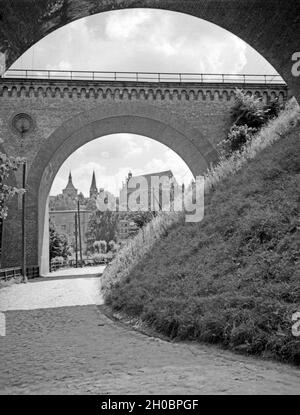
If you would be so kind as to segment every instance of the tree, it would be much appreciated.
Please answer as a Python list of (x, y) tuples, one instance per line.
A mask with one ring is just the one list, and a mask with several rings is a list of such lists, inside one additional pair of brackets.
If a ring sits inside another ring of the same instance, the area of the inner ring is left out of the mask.
[(233, 125), (230, 130), (227, 138), (220, 142), (218, 146), (220, 150), (221, 156), (224, 156), (226, 158), (230, 157), (234, 152), (242, 151), (246, 144), (250, 141), (257, 130), (255, 128), (251, 128), (246, 125), (236, 126), (238, 125)]
[(98, 211), (94, 211), (90, 218), (88, 225), (88, 229), (86, 234), (87, 242), (87, 249), (93, 253), (94, 249), (93, 245), (95, 241), (104, 241), (108, 244), (111, 240), (115, 240), (118, 220), (118, 213), (109, 211), (103, 212), (96, 210)]
[(60, 234), (57, 231), (53, 222), (50, 219), (49, 224), (49, 246), (50, 260), (51, 260), (56, 257), (63, 257), (65, 260), (70, 254), (70, 249), (66, 235)]
[(26, 190), (5, 184), (5, 182), (13, 171), (17, 171), (19, 167), (23, 164), (24, 160), (23, 158), (10, 156), (10, 157), (3, 153), (0, 153), (0, 219), (2, 220), (6, 218), (8, 213), (7, 201), (12, 197), (18, 194), (22, 194)]

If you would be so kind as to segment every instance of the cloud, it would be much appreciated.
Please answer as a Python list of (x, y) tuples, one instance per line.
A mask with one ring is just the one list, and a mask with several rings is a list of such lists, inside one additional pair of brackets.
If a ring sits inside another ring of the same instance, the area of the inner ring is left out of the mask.
[[(63, 70), (72, 70), (72, 66), (70, 62), (68, 61), (60, 61), (58, 65), (58, 68), (56, 69)], [(49, 67), (48, 65), (47, 69), (55, 69), (53, 68), (49, 68)]]
[(50, 193), (52, 195), (56, 195), (61, 193), (63, 188), (65, 188), (67, 184), (67, 176), (64, 178), (57, 174), (52, 185)]
[(160, 10), (134, 9), (103, 13), (75, 21), (48, 35), (17, 61), (15, 67), (58, 69), (121, 71), (177, 72), (196, 72), (225, 73), (246, 71), (256, 65), (268, 73), (275, 73), (274, 69), (257, 53), (240, 39), (218, 26), (194, 17), (182, 14)]
[(128, 13), (121, 13), (123, 14), (115, 13), (109, 14), (106, 21), (105, 30), (106, 35), (108, 39), (113, 40), (124, 40), (135, 39), (140, 33), (143, 29), (147, 21), (151, 20), (151, 14), (144, 10), (133, 10)]
[(192, 175), (188, 167), (182, 159), (173, 151), (164, 145), (152, 139), (142, 136), (127, 134), (120, 134), (103, 137), (95, 140), (81, 147), (68, 158), (61, 167), (55, 179), (50, 193), (53, 195), (60, 193), (67, 183), (69, 171), (72, 171), (73, 182), (74, 186), (88, 196), (92, 177), (92, 172), (95, 171), (97, 186), (104, 188), (117, 195), (122, 184), (130, 171), (135, 175), (147, 174), (170, 169), (172, 170), (178, 182), (190, 182)]

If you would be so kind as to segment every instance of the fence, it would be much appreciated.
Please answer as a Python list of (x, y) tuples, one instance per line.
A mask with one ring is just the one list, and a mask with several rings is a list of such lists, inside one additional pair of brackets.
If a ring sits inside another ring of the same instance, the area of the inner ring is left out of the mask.
[[(8, 281), (8, 280), (12, 278), (21, 277), (22, 275), (22, 268), (20, 267), (13, 267), (15, 268), (10, 268), (0, 269), (0, 280)], [(26, 267), (26, 274), (28, 278), (28, 279), (32, 279), (40, 277), (39, 276), (39, 267), (37, 266)]]
[(165, 82), (188, 83), (207, 83), (254, 84), (285, 84), (284, 80), (277, 74), (271, 75), (249, 74), (222, 74), (200, 73), (167, 73), (145, 72), (116, 72), (94, 71), (50, 70), (8, 69), (2, 77), (3, 78), (54, 80), (75, 80), (98, 81), (118, 81), (123, 82), (127, 81), (142, 82), (148, 82), (161, 83)]
[[(83, 259), (82, 262), (78, 259), (78, 266), (79, 268), (84, 267), (94, 266), (101, 265), (107, 265), (110, 260), (106, 259), (104, 259), (100, 261), (96, 261), (93, 259)], [(56, 271), (60, 269), (67, 269), (76, 268), (76, 260), (73, 259), (63, 264), (58, 263), (54, 263), (50, 264), (50, 272), (52, 272)]]

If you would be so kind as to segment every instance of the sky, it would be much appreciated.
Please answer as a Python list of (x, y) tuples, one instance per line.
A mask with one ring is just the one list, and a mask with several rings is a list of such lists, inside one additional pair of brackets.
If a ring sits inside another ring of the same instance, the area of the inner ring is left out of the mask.
[[(78, 20), (55, 31), (40, 41), (19, 58), (12, 68), (120, 71), (223, 73), (276, 74), (275, 70), (266, 60), (247, 44), (229, 32), (213, 24), (191, 16), (167, 11), (146, 9), (134, 9), (103, 13)], [(150, 138), (128, 134), (119, 134), (114, 136), (102, 137), (91, 142), (80, 148), (67, 159), (56, 176), (50, 194), (58, 194), (66, 186), (68, 173), (72, 171), (73, 181), (76, 188), (88, 195), (93, 168), (96, 174), (97, 185), (116, 194), (129, 170), (134, 174), (143, 174), (171, 169), (178, 181), (190, 182), (192, 175), (185, 163), (171, 150)]]

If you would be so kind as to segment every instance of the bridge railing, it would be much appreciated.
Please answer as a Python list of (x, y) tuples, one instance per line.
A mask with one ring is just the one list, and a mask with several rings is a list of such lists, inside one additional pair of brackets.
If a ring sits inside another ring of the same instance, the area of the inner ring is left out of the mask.
[(124, 82), (128, 81), (141, 82), (150, 82), (161, 83), (165, 82), (188, 83), (234, 83), (247, 84), (251, 83), (266, 84), (285, 84), (284, 80), (278, 75), (242, 74), (222, 74), (200, 73), (166, 73), (144, 72), (116, 72), (94, 71), (81, 71), (59, 70), (40, 70), (18, 69), (10, 69), (3, 74), (3, 78), (34, 79), (67, 80), (105, 81), (117, 81)]

